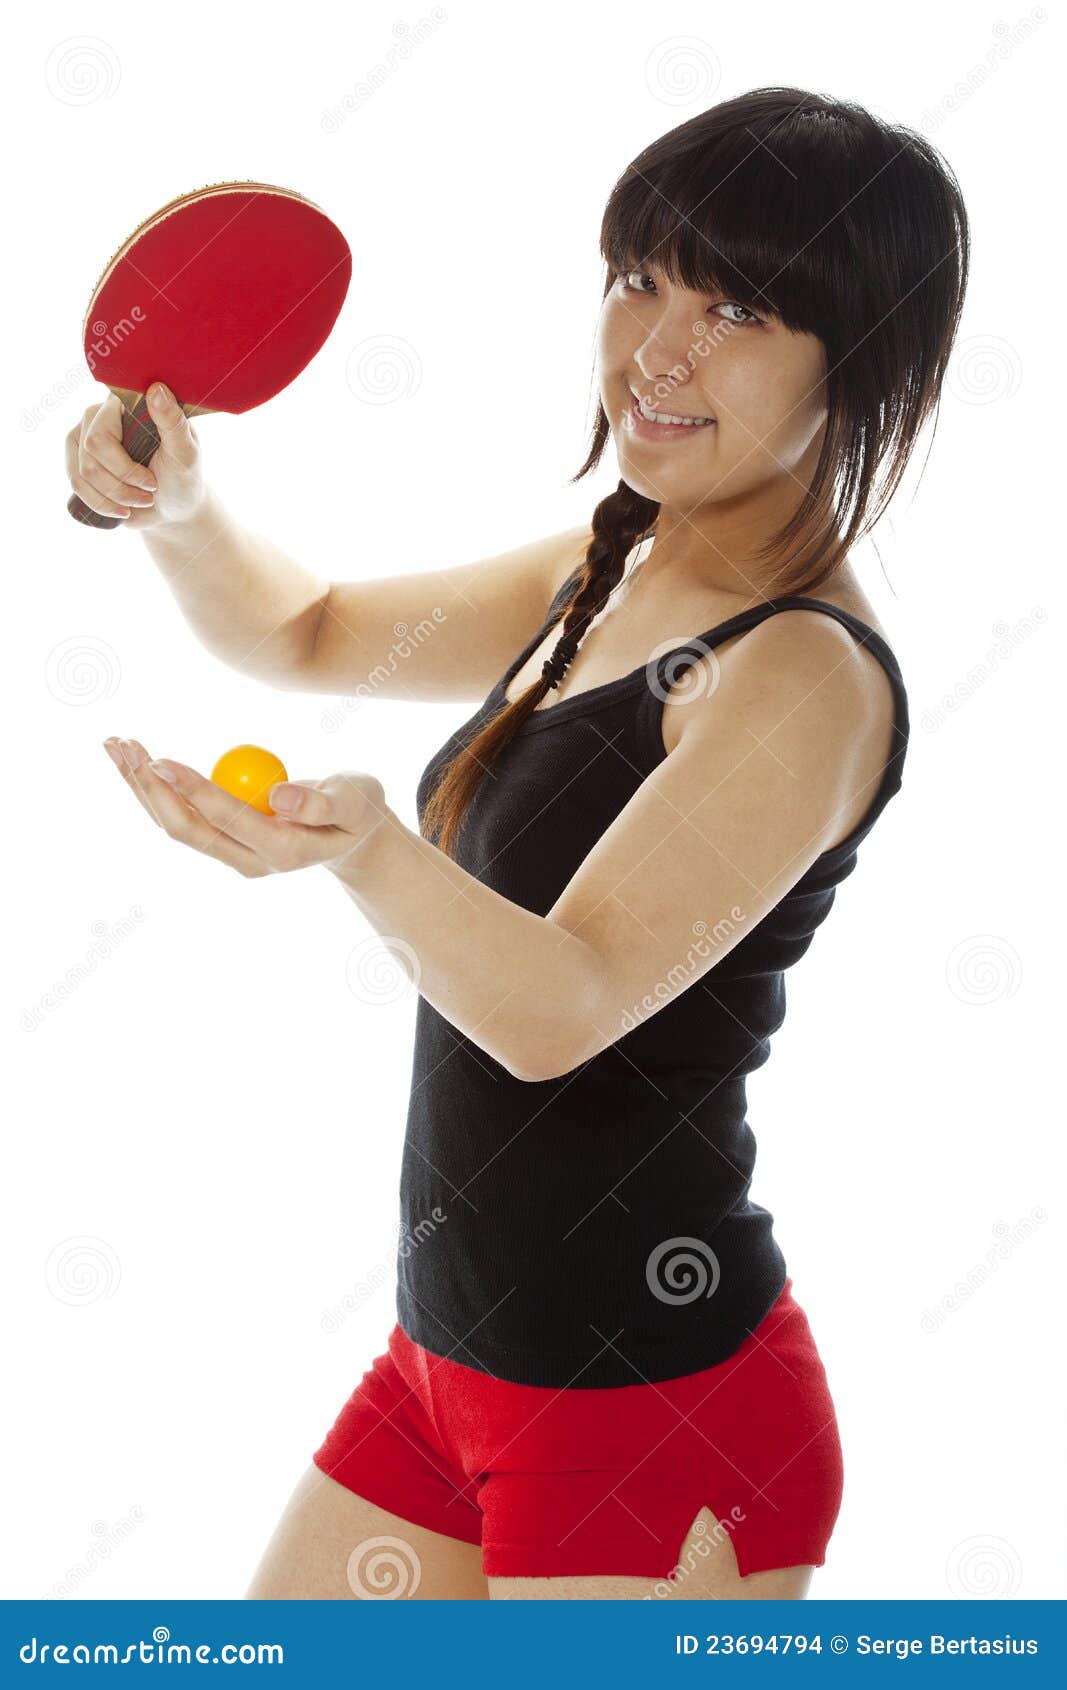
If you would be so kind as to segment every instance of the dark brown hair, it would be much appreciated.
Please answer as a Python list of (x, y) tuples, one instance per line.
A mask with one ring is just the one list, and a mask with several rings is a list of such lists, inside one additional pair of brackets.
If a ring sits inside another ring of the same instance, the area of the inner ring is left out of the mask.
[[(629, 165), (612, 189), (602, 220), (599, 247), (607, 268), (605, 300), (618, 276), (651, 260), (676, 286), (723, 295), (796, 331), (817, 335), (825, 349), (826, 427), (814, 478), (788, 521), (756, 555), (774, 566), (782, 595), (810, 591), (830, 579), (856, 541), (874, 525), (897, 487), (923, 424), (936, 406), (960, 318), (969, 268), (969, 225), (959, 185), (937, 150), (919, 133), (877, 118), (859, 105), (790, 88), (768, 87), (720, 103), (658, 138)], [(588, 626), (619, 581), (633, 546), (653, 532), (660, 505), (621, 481), (593, 510), (591, 544), (556, 617), (562, 632), (537, 681), (501, 708), (446, 764), (425, 807), (423, 831), (448, 852), (474, 792), (525, 719), (562, 677)], [(573, 482), (597, 467), (611, 431), (599, 402), (590, 449)]]

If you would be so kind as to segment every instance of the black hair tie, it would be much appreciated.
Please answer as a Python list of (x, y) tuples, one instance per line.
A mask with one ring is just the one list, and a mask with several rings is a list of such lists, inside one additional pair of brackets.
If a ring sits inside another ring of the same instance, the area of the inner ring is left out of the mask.
[(574, 635), (561, 637), (551, 655), (544, 662), (542, 668), (542, 678), (547, 680), (550, 688), (557, 688), (577, 650), (579, 641)]

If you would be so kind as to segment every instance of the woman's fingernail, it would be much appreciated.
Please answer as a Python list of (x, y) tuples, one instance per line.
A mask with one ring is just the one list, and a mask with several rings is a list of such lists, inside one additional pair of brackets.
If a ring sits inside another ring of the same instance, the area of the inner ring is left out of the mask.
[(269, 791), (269, 803), (273, 809), (290, 812), (295, 810), (300, 801), (301, 793), (299, 788), (291, 785), (280, 784)]
[(151, 396), (154, 403), (158, 405), (163, 405), (169, 402), (169, 394), (166, 388), (161, 384), (153, 384)]
[(117, 745), (107, 742), (103, 742), (106, 750), (109, 756), (117, 766), (123, 767), (123, 756)]
[(150, 762), (149, 767), (160, 778), (171, 784), (176, 784), (177, 778), (175, 771), (163, 763)]

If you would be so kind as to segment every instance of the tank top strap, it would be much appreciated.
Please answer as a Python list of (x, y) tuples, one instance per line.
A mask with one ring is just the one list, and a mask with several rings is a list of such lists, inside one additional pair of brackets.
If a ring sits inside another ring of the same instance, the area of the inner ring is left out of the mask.
[[(908, 745), (910, 729), (907, 692), (900, 666), (893, 650), (876, 630), (843, 608), (809, 595), (790, 594), (767, 600), (729, 618), (692, 639), (664, 652), (649, 670), (649, 696), (654, 699), (657, 719), (672, 687), (689, 667), (733, 635), (749, 630), (778, 612), (794, 609), (812, 609), (828, 614), (849, 630), (879, 661), (890, 679), (894, 701), (894, 729), (893, 748), (885, 766), (881, 784), (861, 824), (842, 842), (823, 855), (832, 856), (852, 850), (875, 823), (883, 808), (901, 787), (903, 765)], [(658, 721), (654, 732), (659, 741)]]

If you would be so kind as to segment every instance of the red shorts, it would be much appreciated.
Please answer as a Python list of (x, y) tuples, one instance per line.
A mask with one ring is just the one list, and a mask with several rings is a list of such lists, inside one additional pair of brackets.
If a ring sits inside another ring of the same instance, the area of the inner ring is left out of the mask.
[(800, 1564), (822, 1565), (842, 1499), (842, 1460), (834, 1405), (804, 1311), (793, 1298), (789, 1278), (773, 1308), (730, 1358), (708, 1369), (655, 1383), (597, 1389), (532, 1387), (505, 1381), (433, 1354), (415, 1343), (397, 1325), (312, 1458), (322, 1473), (404, 1520), (481, 1547), (485, 1576), (628, 1575), (659, 1579), (671, 1577), (691, 1525), (702, 1506), (709, 1507), (732, 1543), (741, 1575)]

